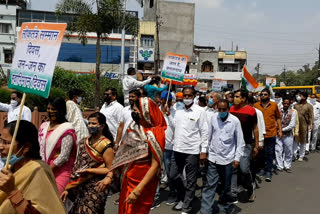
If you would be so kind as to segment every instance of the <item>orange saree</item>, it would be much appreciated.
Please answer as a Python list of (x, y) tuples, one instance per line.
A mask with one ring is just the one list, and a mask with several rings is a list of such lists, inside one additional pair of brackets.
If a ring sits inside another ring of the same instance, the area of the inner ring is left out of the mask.
[(123, 203), (126, 199), (137, 186), (151, 167), (151, 158), (153, 154), (161, 167), (161, 161), (162, 161), (165, 142), (165, 135), (166, 123), (162, 113), (156, 104), (151, 100), (147, 98), (140, 98), (139, 105), (140, 103), (140, 115), (145, 121), (144, 125), (140, 125), (133, 121), (129, 126), (122, 142), (115, 156), (112, 168), (116, 168), (121, 167), (122, 171), (121, 182), (121, 189), (119, 203), (119, 209), (118, 214), (148, 214), (153, 203), (159, 179), (157, 176), (154, 176), (150, 182), (145, 186), (137, 200), (134, 204)]

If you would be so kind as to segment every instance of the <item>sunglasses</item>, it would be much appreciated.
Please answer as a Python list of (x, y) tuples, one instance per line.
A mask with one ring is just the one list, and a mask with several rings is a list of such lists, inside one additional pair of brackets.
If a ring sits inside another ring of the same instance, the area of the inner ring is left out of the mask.
[(264, 93), (260, 94), (260, 96), (268, 96), (268, 94), (267, 93)]

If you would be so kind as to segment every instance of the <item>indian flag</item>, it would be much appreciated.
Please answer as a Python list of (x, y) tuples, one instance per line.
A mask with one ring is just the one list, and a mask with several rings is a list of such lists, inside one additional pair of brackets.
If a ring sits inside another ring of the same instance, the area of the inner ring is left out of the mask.
[(244, 65), (243, 67), (242, 84), (242, 88), (247, 91), (253, 91), (258, 87), (258, 83), (257, 82), (251, 75), (248, 71)]

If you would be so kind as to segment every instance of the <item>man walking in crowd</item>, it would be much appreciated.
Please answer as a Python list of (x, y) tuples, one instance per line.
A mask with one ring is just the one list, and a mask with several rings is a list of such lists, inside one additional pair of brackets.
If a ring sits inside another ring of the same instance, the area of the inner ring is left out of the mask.
[[(177, 210), (182, 210), (182, 213), (190, 213), (192, 209), (192, 202), (195, 196), (196, 185), (199, 166), (199, 160), (204, 161), (206, 160), (206, 156), (208, 141), (208, 128), (206, 115), (204, 109), (193, 103), (195, 91), (193, 87), (185, 87), (183, 90), (183, 101), (185, 105), (183, 109), (178, 109), (175, 114), (174, 119), (174, 144), (173, 149), (179, 175), (175, 179), (175, 185), (178, 190), (177, 198), (181, 201), (173, 208)], [(181, 178), (184, 168), (186, 175), (186, 186), (181, 185)]]
[[(23, 94), (17, 91), (15, 91), (11, 93), (10, 102), (10, 104), (0, 103), (0, 111), (3, 111), (8, 112), (8, 123), (9, 123), (18, 119), (19, 114), (20, 110), (20, 106)], [(21, 116), (21, 120), (26, 120), (30, 122), (31, 122), (31, 111), (27, 106), (23, 106), (22, 114)]]
[(213, 213), (213, 208), (216, 190), (219, 182), (221, 183), (222, 191), (219, 200), (221, 204), (225, 205), (231, 201), (231, 180), (233, 168), (238, 168), (241, 156), (243, 155), (245, 144), (240, 122), (238, 118), (233, 115), (228, 113), (229, 107), (227, 100), (221, 100), (218, 104), (218, 113), (213, 116), (208, 126), (209, 128), (208, 163), (207, 182), (205, 183), (202, 194), (201, 207), (201, 214), (209, 214)]
[(291, 167), (293, 151), (293, 143), (294, 139), (293, 134), (293, 130), (296, 124), (296, 112), (288, 107), (290, 107), (290, 98), (287, 97), (283, 99), (282, 104), (281, 117), (282, 115), (282, 130), (283, 136), (280, 140), (277, 136), (275, 150), (276, 153), (277, 169), (281, 171), (284, 169), (286, 172), (291, 173)]
[(120, 123), (123, 107), (120, 103), (117, 102), (117, 90), (114, 88), (107, 88), (104, 93), (104, 100), (105, 102), (101, 108), (100, 112), (105, 115), (107, 122), (107, 124), (114, 138), (115, 140), (118, 128)]
[(307, 99), (308, 95), (306, 92), (300, 92), (302, 93), (298, 94), (296, 98), (298, 102), (294, 107), (297, 110), (299, 119), (299, 137), (298, 135), (297, 140), (294, 144), (294, 157), (296, 160), (297, 156), (298, 148), (299, 146), (299, 157), (298, 161), (303, 161), (305, 155), (306, 145), (308, 141), (308, 129), (312, 131), (314, 120), (313, 107), (311, 104), (307, 103)]
[(124, 105), (127, 106), (129, 105), (129, 92), (132, 90), (139, 88), (143, 88), (146, 84), (150, 83), (153, 77), (154, 77), (153, 75), (149, 76), (147, 80), (143, 81), (138, 81), (136, 76), (136, 72), (135, 68), (131, 68), (128, 68), (127, 73), (123, 80), (123, 85), (124, 101)]
[(117, 150), (125, 133), (129, 125), (133, 120), (131, 114), (133, 109), (132, 109), (135, 102), (138, 101), (141, 96), (140, 90), (136, 89), (135, 90), (131, 90), (129, 93), (129, 101), (130, 105), (123, 108), (121, 115), (120, 123), (118, 128), (115, 142), (114, 149)]
[[(272, 177), (273, 161), (275, 157), (275, 150), (276, 136), (278, 135), (279, 139), (282, 138), (281, 119), (279, 110), (278, 105), (274, 102), (270, 101), (270, 90), (266, 88), (261, 91), (260, 96), (260, 102), (255, 103), (254, 107), (258, 109), (263, 113), (266, 129), (266, 133), (264, 141), (265, 167), (257, 174), (260, 177), (265, 176), (265, 181), (271, 182)], [(264, 163), (261, 163), (263, 167)]]
[(182, 109), (184, 107), (183, 98), (183, 94), (182, 92), (178, 92), (177, 94), (176, 92), (176, 102), (173, 106), (174, 111), (175, 110)]
[[(257, 115), (255, 109), (247, 104), (248, 100), (248, 92), (243, 90), (239, 90), (234, 93), (234, 105), (230, 109), (230, 113), (237, 117), (240, 120), (243, 133), (244, 140), (246, 145), (245, 144), (244, 152), (240, 159), (240, 170), (243, 175), (243, 182), (244, 186), (248, 191), (249, 200), (250, 202), (254, 201), (255, 197), (253, 186), (253, 182), (250, 170), (250, 166), (251, 156), (256, 157), (258, 153), (259, 145), (259, 133), (257, 123)], [(235, 201), (237, 201), (237, 196), (238, 178), (237, 180), (239, 174), (237, 169), (235, 169), (232, 178), (232, 189), (233, 197), (235, 197)]]
[(320, 123), (320, 104), (317, 100), (317, 96), (314, 94), (313, 93), (310, 97), (310, 104), (313, 105), (314, 115), (314, 120), (313, 127), (311, 135), (311, 140), (310, 147), (311, 145), (310, 152), (312, 153), (315, 151), (318, 138), (318, 134)]
[(81, 93), (82, 95), (82, 91), (77, 89), (73, 89), (69, 91), (68, 95), (69, 99), (66, 103), (67, 110), (66, 119), (70, 122), (71, 122), (73, 126), (75, 129), (77, 137), (77, 143), (89, 136), (88, 128), (87, 127), (84, 121), (81, 110), (78, 106), (82, 100)]

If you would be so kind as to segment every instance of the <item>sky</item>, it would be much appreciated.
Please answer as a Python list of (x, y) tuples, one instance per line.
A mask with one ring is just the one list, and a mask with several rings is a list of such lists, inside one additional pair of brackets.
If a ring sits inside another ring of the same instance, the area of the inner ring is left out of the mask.
[[(254, 68), (259, 62), (261, 65), (261, 73), (270, 74), (280, 74), (285, 66), (287, 70), (296, 70), (300, 68), (305, 64), (309, 64), (313, 66), (318, 57), (318, 49), (320, 41), (320, 9), (320, 0), (215, 0), (175, 0), (175, 1), (195, 3), (196, 7), (195, 16), (195, 45), (215, 46), (217, 50), (220, 46), (222, 50), (231, 50), (232, 44), (233, 43), (234, 50), (237, 45), (239, 49), (247, 51), (248, 57), (247, 67), (250, 72), (255, 73)], [(54, 10), (57, 0), (31, 0), (31, 5), (32, 9), (41, 10)], [(142, 16), (142, 10), (135, 0), (128, 0), (127, 9), (132, 10), (138, 10)]]

